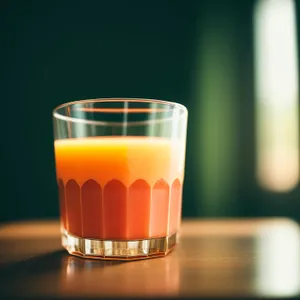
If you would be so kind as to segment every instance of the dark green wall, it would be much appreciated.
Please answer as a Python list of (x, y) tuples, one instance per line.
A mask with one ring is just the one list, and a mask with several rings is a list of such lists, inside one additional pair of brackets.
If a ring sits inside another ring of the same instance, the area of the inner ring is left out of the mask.
[[(58, 216), (58, 205), (54, 165), (51, 110), (57, 105), (68, 101), (99, 97), (143, 97), (176, 101), (186, 105), (190, 111), (183, 212), (184, 216), (240, 216), (285, 215), (297, 218), (295, 211), (299, 206), (296, 193), (288, 196), (290, 202), (284, 205), (277, 198), (263, 192), (258, 187), (254, 178), (254, 121), (252, 35), (252, 11), (254, 1), (164, 1), (6, 1), (1, 5), (2, 63), (1, 121), (2, 127), (2, 208), (0, 212), (0, 220), (53, 217)], [(221, 165), (219, 173), (216, 166), (212, 169), (213, 163), (205, 160), (210, 151), (203, 136), (209, 141), (214, 138), (205, 126), (210, 126), (215, 117), (225, 121), (218, 126), (224, 127), (223, 139), (228, 141), (225, 159), (217, 156)], [(218, 190), (218, 183), (226, 187), (227, 170), (232, 174), (232, 191), (216, 195), (211, 191)], [(231, 101), (222, 108), (217, 102), (215, 108), (208, 105), (217, 97), (223, 97)], [(211, 174), (210, 187), (206, 179), (206, 171)], [(233, 114), (235, 123), (226, 124)], [(230, 163), (236, 168), (231, 172)], [(206, 109), (213, 117), (207, 117)], [(202, 119), (209, 123), (201, 123)]]

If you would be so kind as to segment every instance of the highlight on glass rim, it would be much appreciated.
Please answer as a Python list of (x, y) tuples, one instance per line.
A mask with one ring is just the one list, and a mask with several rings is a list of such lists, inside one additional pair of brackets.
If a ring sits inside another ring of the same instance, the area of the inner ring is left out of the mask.
[(164, 256), (173, 249), (177, 242), (180, 228), (182, 204), (182, 190), (184, 178), (186, 138), (187, 130), (187, 110), (183, 105), (171, 102), (158, 100), (113, 98), (77, 101), (64, 104), (56, 108), (53, 113), (54, 125), (56, 170), (59, 193), (61, 224), (62, 244), (70, 254), (90, 258), (121, 260), (133, 260)]

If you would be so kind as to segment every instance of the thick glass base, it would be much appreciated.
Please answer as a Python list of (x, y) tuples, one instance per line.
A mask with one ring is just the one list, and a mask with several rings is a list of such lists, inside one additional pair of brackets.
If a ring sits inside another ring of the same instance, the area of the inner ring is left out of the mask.
[(62, 234), (62, 246), (72, 255), (88, 258), (107, 260), (137, 260), (158, 257), (164, 256), (173, 249), (177, 241), (177, 233), (164, 237), (139, 240), (120, 241), (116, 240), (100, 240), (77, 237), (65, 231)]

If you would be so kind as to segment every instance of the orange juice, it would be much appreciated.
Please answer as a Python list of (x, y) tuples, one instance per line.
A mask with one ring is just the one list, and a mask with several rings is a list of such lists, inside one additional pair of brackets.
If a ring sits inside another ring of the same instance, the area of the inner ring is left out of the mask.
[(56, 140), (55, 145), (56, 166), (59, 189), (61, 217), (63, 227), (70, 233), (75, 236), (87, 238), (109, 240), (134, 240), (168, 236), (177, 232), (179, 226), (181, 214), (181, 202), (184, 161), (184, 154), (180, 145), (179, 141), (164, 138), (142, 137), (90, 137), (83, 138)]

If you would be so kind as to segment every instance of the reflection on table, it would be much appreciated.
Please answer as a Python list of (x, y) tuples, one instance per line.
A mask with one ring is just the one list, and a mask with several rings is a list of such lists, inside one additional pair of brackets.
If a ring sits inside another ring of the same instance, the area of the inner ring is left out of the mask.
[(60, 246), (59, 227), (58, 222), (40, 222), (12, 224), (0, 227), (0, 295), (10, 296), (47, 297), (67, 298), (77, 297), (86, 299), (103, 296), (170, 297), (218, 297), (223, 298), (242, 297), (291, 297), (300, 295), (300, 234), (298, 223), (285, 219), (266, 219), (264, 220), (187, 220), (183, 222), (180, 243), (172, 253), (163, 258), (127, 262), (88, 260), (68, 255)]

